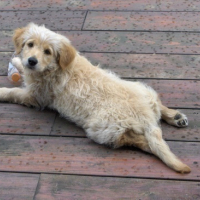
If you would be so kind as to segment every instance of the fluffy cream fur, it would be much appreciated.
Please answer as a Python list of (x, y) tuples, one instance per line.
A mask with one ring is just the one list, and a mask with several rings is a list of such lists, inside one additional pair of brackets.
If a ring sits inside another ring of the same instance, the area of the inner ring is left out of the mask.
[[(43, 26), (39, 26), (32, 23), (26, 27), (15, 30), (13, 38), (16, 53), (20, 55), (22, 64), (19, 68), (24, 73), (24, 82), (25, 86), (22, 88), (0, 88), (0, 101), (6, 101), (42, 108), (46, 107), (57, 110), (62, 116), (74, 122), (85, 129), (88, 137), (98, 143), (108, 145), (117, 148), (126, 145), (135, 146), (143, 150), (154, 154), (170, 167), (175, 170), (182, 173), (186, 173), (190, 172), (190, 168), (179, 160), (170, 150), (168, 146), (162, 138), (162, 133), (158, 124), (161, 117), (170, 124), (180, 127), (187, 126), (188, 122), (186, 116), (178, 111), (169, 109), (162, 105), (157, 94), (153, 89), (146, 85), (138, 82), (130, 82), (120, 79), (114, 74), (91, 64), (86, 58), (80, 55), (70, 43), (68, 39), (47, 29)], [(30, 58), (37, 60), (37, 64), (31, 64)]]

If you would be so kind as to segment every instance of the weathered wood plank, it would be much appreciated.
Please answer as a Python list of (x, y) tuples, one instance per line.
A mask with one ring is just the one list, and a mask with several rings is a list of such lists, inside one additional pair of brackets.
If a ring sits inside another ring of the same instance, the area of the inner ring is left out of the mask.
[(84, 24), (84, 30), (125, 30), (148, 31), (200, 31), (200, 24), (199, 20), (200, 14), (199, 12), (124, 12), (114, 11), (110, 12), (106, 11), (89, 11), (87, 15), (86, 20)]
[(200, 81), (184, 80), (150, 80), (148, 79), (144, 80), (136, 79), (142, 82), (146, 83), (156, 90), (160, 96), (161, 99), (164, 105), (168, 107), (187, 108), (199, 108), (200, 106)]
[(38, 111), (35, 109), (28, 108), (24, 106), (13, 104), (0, 103), (0, 133), (9, 134), (26, 134), (45, 135), (49, 135), (55, 119), (56, 113), (51, 111), (46, 110), (42, 111)]
[(14, 51), (14, 46), (12, 42), (13, 31), (0, 31), (0, 39), (1, 37), (0, 42), (0, 51)]
[[(158, 53), (177, 54), (199, 54), (200, 50), (199, 39), (199, 33), (173, 32), (125, 32), (99, 31), (101, 32), (93, 31), (57, 31), (66, 36), (71, 40), (73, 45), (76, 47), (78, 51), (89, 52), (95, 52), (130, 53), (145, 53), (154, 54)], [(0, 51), (14, 51), (14, 49), (11, 38), (12, 36), (12, 31), (0, 31)]]
[(157, 180), (126, 178), (100, 177), (83, 176), (67, 175), (52, 175), (42, 174), (40, 180), (38, 187), (38, 191), (35, 197), (36, 200), (42, 200), (46, 199), (50, 200), (59, 199), (80, 199), (84, 200), (93, 199), (100, 199), (109, 200), (113, 199), (117, 200), (122, 199), (139, 199), (145, 200), (150, 199), (163, 199), (161, 200), (178, 199), (187, 198), (187, 200), (198, 200), (200, 197), (199, 189), (200, 191), (200, 186), (199, 182), (176, 181), (164, 180)]
[(10, 88), (14, 87), (18, 87), (20, 83), (14, 84), (15, 83), (11, 83), (11, 80), (10, 82), (7, 76), (0, 76), (0, 87), (6, 87)]
[(50, 135), (55, 136), (64, 136), (81, 137), (86, 137), (86, 134), (83, 129), (77, 126), (72, 122), (70, 122), (66, 119), (62, 117), (58, 116), (56, 118), (53, 126)]
[(190, 174), (184, 175), (175, 172), (169, 168), (157, 158), (153, 156), (132, 148), (114, 150), (95, 143), (85, 138), (68, 138), (28, 136), (10, 136), (0, 135), (0, 152), (1, 156), (0, 161), (0, 171), (27, 172), (49, 172), (73, 174), (94, 175), (119, 176), (134, 177), (148, 177), (159, 178), (193, 180), (200, 180), (200, 166), (199, 168), (200, 159), (199, 155), (200, 151), (199, 143), (191, 142), (168, 142), (169, 145), (174, 153), (181, 159), (191, 167), (192, 171)]
[(77, 1), (72, 0), (64, 1), (66, 0), (48, 1), (50, 0), (36, 1), (38, 2), (34, 1), (14, 0), (10, 1), (5, 0), (1, 0), (0, 6), (2, 11), (3, 10), (61, 10), (59, 9), (66, 10), (121, 10), (133, 10), (156, 11), (200, 11), (200, 5), (198, 0), (193, 1), (183, 0), (178, 0), (174, 1), (168, 0), (163, 1), (149, 0), (125, 0), (127, 1), (119, 0), (103, 0), (99, 1), (93, 0), (75, 0)]
[(7, 75), (8, 68), (8, 64), (13, 53), (11, 52), (0, 52), (0, 75)]
[[(113, 53), (83, 53), (92, 63), (96, 65), (100, 64), (102, 68), (111, 70), (116, 73), (120, 76), (124, 78), (157, 78), (178, 79), (200, 79), (200, 67), (199, 69), (200, 55), (169, 55), (147, 54), (135, 54)], [(7, 75), (8, 62), (13, 54), (10, 52), (0, 52), (0, 75)]]
[(200, 141), (200, 114), (199, 110), (190, 110), (178, 109), (182, 112), (187, 115), (189, 122), (189, 126), (186, 128), (179, 128), (172, 126), (168, 125), (168, 124), (163, 122), (162, 124), (163, 136), (166, 140), (177, 140), (182, 141), (180, 140), (191, 141)]
[[(189, 120), (189, 126), (186, 128), (179, 128), (171, 126), (165, 123), (162, 123), (163, 136), (166, 140), (191, 141), (200, 141), (200, 114), (199, 110), (198, 110), (178, 109), (182, 112), (187, 115), (187, 116)], [(63, 118), (59, 117), (57, 117), (53, 126), (52, 130), (51, 135), (62, 136), (82, 137), (86, 137), (86, 134), (83, 129), (79, 128), (75, 124), (70, 122)]]
[(107, 31), (107, 32), (90, 31), (86, 31), (82, 32), (74, 31), (69, 32), (63, 31), (61, 33), (67, 36), (72, 42), (79, 51), (92, 52), (112, 52), (141, 53), (157, 53), (180, 54), (199, 54), (200, 50), (199, 39), (199, 33), (170, 32), (111, 32)]
[[(200, 104), (200, 81), (194, 80), (157, 80), (151, 79), (153, 80), (143, 79), (144, 80), (138, 79), (131, 79), (128, 81), (141, 81), (148, 84), (149, 85), (155, 89), (159, 94), (163, 103), (167, 106), (169, 107), (186, 108), (199, 108)], [(7, 77), (0, 76), (0, 87), (5, 87), (3, 86), (13, 87), (13, 86), (7, 79)]]
[(0, 173), (0, 199), (5, 200), (20, 200), (24, 199), (28, 200), (32, 200), (34, 196), (37, 185), (39, 179), (39, 175), (35, 174), (24, 174), (16, 173), (18, 174), (12, 173)]
[[(15, 12), (11, 11), (1, 11), (0, 14), (0, 20), (1, 18), (0, 25), (0, 29), (3, 30), (13, 30), (13, 29), (25, 26), (29, 23), (32, 22), (39, 24), (43, 24), (48, 28), (52, 30), (81, 30), (84, 20), (86, 13), (85, 11), (69, 11), (65, 12), (51, 11), (19, 11)], [(9, 21), (8, 22), (8, 18), (13, 19)]]
[(200, 55), (169, 55), (147, 54), (135, 54), (113, 53), (83, 53), (92, 63), (96, 65), (100, 64), (101, 68), (112, 70), (120, 76), (126, 78), (156, 78), (179, 79), (200, 79), (200, 67), (199, 69)]

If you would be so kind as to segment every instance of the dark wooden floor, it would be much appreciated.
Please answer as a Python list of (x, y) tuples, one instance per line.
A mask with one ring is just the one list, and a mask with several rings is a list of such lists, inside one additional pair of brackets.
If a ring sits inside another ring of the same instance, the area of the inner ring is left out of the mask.
[(6, 75), (8, 62), (14, 50), (11, 40), (13, 29), (23, 26), (32, 21), (39, 24), (44, 24), (49, 28), (65, 35), (71, 40), (74, 46), (95, 64), (101, 63), (101, 67), (111, 69), (125, 79), (132, 81), (139, 80), (149, 84), (158, 91), (163, 102), (169, 107), (179, 109), (186, 113), (190, 123), (188, 128), (181, 129), (173, 127), (163, 123), (163, 135), (173, 152), (192, 168), (191, 174), (182, 175), (175, 172), (164, 165), (160, 160), (153, 156), (133, 148), (125, 148), (114, 150), (99, 145), (86, 138), (83, 130), (63, 119), (55, 112), (47, 110), (43, 112), (17, 105), (5, 103), (0, 103), (0, 200), (7, 200), (13, 199), (24, 200), (34, 199), (41, 200), (57, 199), (61, 200), (76, 199), (84, 200), (95, 199), (123, 199), (144, 200), (148, 199), (167, 200), (191, 200), (200, 199), (200, 48), (200, 1), (194, 0), (163, 0), (159, 1), (153, 0), (50, 0), (33, 1), (19, 0), (1, 0), (0, 5), (0, 86), (14, 87), (7, 79)]

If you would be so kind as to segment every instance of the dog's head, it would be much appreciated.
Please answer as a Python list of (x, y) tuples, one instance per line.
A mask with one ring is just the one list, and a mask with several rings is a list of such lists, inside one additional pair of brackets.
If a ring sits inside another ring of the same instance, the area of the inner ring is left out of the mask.
[(26, 70), (31, 70), (31, 72), (42, 72), (46, 70), (51, 70), (59, 67), (64, 70), (71, 64), (74, 59), (76, 55), (76, 50), (72, 46), (67, 38), (61, 35), (51, 31), (43, 26), (39, 26), (33, 23), (29, 23), (26, 27), (16, 29), (13, 36), (13, 41), (15, 46), (15, 50), (16, 54), (21, 54), (22, 62)]

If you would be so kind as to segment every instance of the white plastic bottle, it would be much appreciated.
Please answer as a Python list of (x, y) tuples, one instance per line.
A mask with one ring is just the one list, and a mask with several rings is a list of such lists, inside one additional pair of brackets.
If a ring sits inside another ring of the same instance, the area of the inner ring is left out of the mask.
[(14, 63), (13, 64), (10, 60), (8, 67), (8, 79), (14, 84), (20, 84), (22, 79), (21, 75), (18, 70), (15, 66)]

